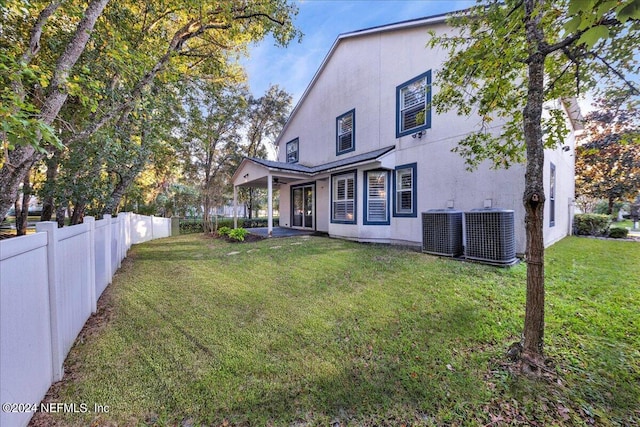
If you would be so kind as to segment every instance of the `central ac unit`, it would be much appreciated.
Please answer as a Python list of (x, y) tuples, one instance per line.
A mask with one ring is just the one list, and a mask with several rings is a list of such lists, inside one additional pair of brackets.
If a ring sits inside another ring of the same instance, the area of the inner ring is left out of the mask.
[(422, 251), (426, 253), (453, 257), (458, 256), (463, 254), (462, 220), (463, 212), (451, 209), (441, 209), (437, 210), (431, 210), (422, 213), (423, 238)]
[(515, 244), (515, 223), (513, 210), (491, 209), (477, 209), (464, 213), (466, 238), (465, 253), (465, 258), (502, 266), (511, 265), (517, 263)]

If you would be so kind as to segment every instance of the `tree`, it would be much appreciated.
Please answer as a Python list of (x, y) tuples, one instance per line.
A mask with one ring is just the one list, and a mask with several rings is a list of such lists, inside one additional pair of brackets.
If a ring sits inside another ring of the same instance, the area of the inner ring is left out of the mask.
[(228, 179), (233, 172), (233, 158), (237, 156), (246, 109), (246, 93), (243, 88), (234, 86), (221, 88), (219, 84), (213, 85), (201, 81), (194, 82), (191, 94), (187, 99), (189, 113), (185, 123), (184, 163), (185, 172), (190, 181), (199, 183), (200, 195), (203, 212), (203, 227), (205, 232), (212, 232), (215, 228), (211, 220), (212, 209), (222, 203), (229, 188)]
[[(297, 8), (285, 0), (254, 0), (243, 2), (204, 0), (186, 0), (175, 5), (160, 1), (138, 2), (130, 1), (112, 2), (93, 34), (92, 29), (109, 0), (92, 0), (86, 9), (78, 8), (78, 1), (48, 3), (37, 16), (14, 14), (23, 18), (10, 20), (16, 24), (1, 35), (10, 34), (15, 30), (16, 43), (7, 43), (9, 54), (2, 55), (3, 69), (13, 70), (6, 80), (15, 83), (11, 92), (3, 92), (3, 113), (5, 102), (20, 117), (34, 112), (35, 127), (27, 123), (13, 135), (9, 131), (2, 134), (5, 151), (3, 164), (0, 170), (0, 216), (4, 218), (17, 193), (17, 186), (33, 164), (44, 157), (46, 153), (56, 155), (49, 144), (40, 144), (56, 138), (51, 126), (71, 93), (75, 95), (84, 103), (81, 117), (86, 117), (64, 142), (69, 150), (78, 141), (87, 140), (104, 126), (116, 125), (127, 118), (154, 82), (168, 83), (187, 78), (196, 71), (213, 79), (229, 78), (233, 69), (231, 58), (243, 52), (248, 44), (271, 33), (278, 43), (285, 44), (298, 34), (291, 23)], [(74, 36), (40, 40), (43, 34), (56, 34), (78, 19), (79, 23)], [(40, 78), (33, 90), (26, 91), (23, 76), (30, 73)], [(29, 43), (24, 42), (24, 28), (34, 19)], [(3, 129), (15, 121), (4, 118), (16, 115), (2, 115)], [(82, 67), (73, 67), (82, 52), (85, 60)], [(21, 10), (19, 1), (12, 0), (11, 10)], [(64, 16), (51, 24), (51, 18), (56, 12)], [(57, 65), (50, 74), (52, 58), (58, 58)], [(39, 88), (47, 86), (47, 94), (42, 98)], [(42, 63), (32, 64), (34, 58), (42, 58)], [(12, 141), (17, 141), (24, 145), (13, 146)], [(92, 42), (85, 50), (90, 35)], [(47, 71), (35, 73), (35, 68)], [(40, 46), (48, 47), (42, 53)]]
[(608, 214), (612, 215), (615, 201), (633, 201), (640, 192), (640, 111), (636, 102), (625, 103), (626, 97), (613, 94), (596, 102), (597, 109), (586, 116), (585, 141), (576, 147), (576, 191), (577, 195), (598, 199), (608, 200)]
[[(277, 149), (275, 142), (289, 115), (291, 108), (292, 96), (276, 85), (269, 87), (265, 95), (259, 98), (249, 97), (246, 122), (248, 126), (246, 136), (245, 155), (249, 157), (260, 158), (267, 158), (269, 148)], [(249, 218), (253, 218), (253, 213), (259, 209), (259, 201), (267, 198), (266, 192), (251, 187), (246, 189), (241, 189), (239, 196), (240, 200), (244, 201)]]
[[(634, 59), (640, 40), (640, 9), (628, 10), (626, 6), (638, 0), (619, 3), (603, 0), (573, 1), (510, 0), (485, 2), (449, 19), (450, 23), (459, 30), (458, 34), (437, 36), (433, 33), (428, 45), (444, 47), (450, 55), (437, 77), (441, 87), (432, 99), (438, 113), (454, 109), (461, 115), (477, 114), (480, 124), (478, 130), (462, 139), (456, 150), (464, 156), (470, 169), (487, 159), (496, 167), (507, 167), (515, 162), (526, 161), (525, 185), (523, 199), (525, 209), (527, 280), (526, 302), (521, 361), (522, 371), (539, 372), (543, 363), (544, 321), (544, 259), (543, 216), (545, 199), (543, 182), (544, 148), (560, 144), (566, 131), (562, 108), (552, 109), (548, 118), (542, 118), (543, 104), (549, 101), (570, 99), (580, 92), (593, 88), (598, 81), (617, 79), (636, 94), (637, 90), (624, 75), (637, 75), (638, 65)], [(486, 130), (493, 120), (503, 123), (497, 135)]]
[[(3, 102), (8, 99), (9, 108), (3, 107), (11, 113), (3, 115), (3, 126), (2, 137), (5, 150), (5, 157), (0, 173), (0, 186), (3, 190), (0, 194), (0, 218), (4, 219), (10, 206), (16, 198), (19, 183), (22, 182), (34, 164), (44, 156), (43, 150), (37, 150), (43, 137), (51, 142), (56, 142), (50, 127), (67, 99), (69, 74), (84, 50), (96, 22), (109, 0), (92, 0), (86, 7), (73, 35), (57, 58), (51, 79), (47, 83), (47, 89), (41, 100), (32, 126), (27, 119), (24, 127), (14, 127), (10, 130), (5, 128), (5, 123), (11, 122), (13, 116), (28, 116), (27, 112), (36, 111), (35, 100), (26, 101), (27, 95), (22, 76), (27, 74), (25, 68), (40, 51), (42, 31), (47, 22), (60, 5), (62, 1), (53, 1), (42, 10), (33, 26), (28, 46), (17, 61), (8, 55), (3, 57), (3, 62), (12, 62), (13, 73), (9, 73), (8, 79), (11, 83), (12, 92), (4, 96)], [(14, 145), (24, 137), (27, 137), (27, 145)]]

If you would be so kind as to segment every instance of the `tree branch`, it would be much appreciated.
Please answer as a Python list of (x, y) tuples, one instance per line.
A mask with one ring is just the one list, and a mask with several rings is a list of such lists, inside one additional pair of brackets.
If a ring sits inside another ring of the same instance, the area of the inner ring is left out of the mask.
[(24, 64), (28, 64), (31, 60), (39, 51), (41, 46), (40, 43), (41, 34), (44, 26), (48, 20), (62, 3), (62, 0), (56, 0), (51, 3), (41, 11), (32, 29), (30, 37), (29, 49), (22, 55), (21, 60)]
[(544, 54), (549, 54), (556, 51), (560, 50), (569, 46), (578, 40), (584, 33), (593, 28), (602, 25), (607, 27), (620, 24), (619, 20), (613, 19), (605, 19), (595, 23), (591, 26), (583, 30), (581, 30), (569, 36), (563, 40), (559, 42), (552, 45), (545, 44), (543, 49), (541, 49)]
[(625, 85), (629, 87), (633, 94), (640, 95), (640, 91), (634, 84), (624, 77), (624, 75), (603, 58), (595, 52), (592, 51), (587, 54), (591, 55), (602, 62), (605, 66), (619, 78)]

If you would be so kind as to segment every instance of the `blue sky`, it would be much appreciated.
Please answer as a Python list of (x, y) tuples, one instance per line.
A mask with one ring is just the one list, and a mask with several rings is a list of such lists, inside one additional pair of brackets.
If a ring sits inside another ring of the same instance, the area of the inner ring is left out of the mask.
[(293, 96), (294, 105), (298, 101), (339, 34), (391, 23), (449, 12), (466, 8), (475, 4), (475, 0), (462, 0), (458, 1), (444, 0), (296, 0), (299, 10), (295, 21), (297, 26), (304, 34), (301, 42), (292, 42), (287, 48), (275, 47), (273, 39), (269, 38), (251, 48), (250, 57), (242, 62), (248, 74), (250, 87), (254, 96), (258, 97), (263, 95), (271, 84), (276, 84)]

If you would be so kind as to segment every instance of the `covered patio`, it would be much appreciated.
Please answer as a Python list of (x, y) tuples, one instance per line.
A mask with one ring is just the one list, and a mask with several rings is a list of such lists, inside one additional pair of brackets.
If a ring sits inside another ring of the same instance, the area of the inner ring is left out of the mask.
[(303, 230), (285, 227), (273, 226), (270, 232), (268, 227), (258, 227), (249, 229), (249, 233), (264, 237), (294, 237), (298, 236), (311, 235), (315, 233), (312, 231)]
[[(314, 187), (314, 182), (329, 181), (331, 174), (362, 165), (374, 165), (391, 171), (395, 166), (395, 146), (388, 146), (376, 150), (311, 167), (296, 163), (287, 163), (255, 158), (244, 158), (232, 178), (234, 189), (234, 227), (237, 227), (238, 187), (267, 188), (268, 208), (267, 206), (268, 218), (267, 236), (273, 236), (273, 189), (285, 185), (290, 187), (292, 185), (303, 191), (302, 186), (309, 182), (309, 187)], [(329, 231), (325, 228), (318, 228), (316, 221), (312, 218), (309, 224), (314, 230)], [(301, 227), (307, 227), (304, 218)], [(328, 203), (328, 195), (326, 198), (324, 203)], [(297, 227), (301, 224), (294, 225), (292, 220), (292, 226)], [(314, 219), (316, 214), (311, 212)], [(328, 188), (324, 191), (328, 193)]]
[(308, 179), (312, 174), (307, 167), (295, 164), (284, 163), (260, 159), (248, 158), (244, 158), (232, 178), (234, 189), (233, 197), (234, 228), (237, 228), (238, 210), (238, 189), (243, 187), (248, 188), (267, 188), (267, 208), (268, 226), (265, 228), (256, 228), (251, 230), (252, 233), (267, 236), (265, 237), (281, 236), (287, 233), (305, 233), (305, 231), (278, 227), (274, 228), (273, 221), (273, 194), (274, 188), (278, 188), (282, 184), (289, 184), (298, 181)]

